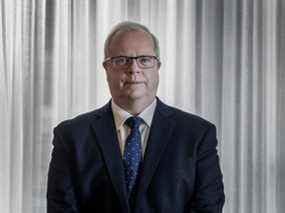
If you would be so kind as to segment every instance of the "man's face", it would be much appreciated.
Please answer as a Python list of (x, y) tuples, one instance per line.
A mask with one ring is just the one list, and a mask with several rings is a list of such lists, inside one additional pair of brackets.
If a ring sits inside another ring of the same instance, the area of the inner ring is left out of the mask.
[[(156, 95), (159, 79), (159, 74), (158, 70), (160, 65), (156, 60), (153, 67), (149, 68), (141, 68), (136, 60), (133, 59), (129, 65), (122, 67), (118, 66), (114, 66), (114, 64), (104, 64), (106, 71), (107, 79), (110, 91), (115, 103), (120, 104), (127, 105), (135, 101), (139, 100), (139, 103), (149, 104), (154, 100)], [(114, 37), (109, 46), (108, 53), (107, 57), (126, 56), (133, 57), (147, 55), (151, 56), (155, 56), (154, 48), (153, 42), (150, 36), (143, 31), (128, 31), (130, 32), (119, 33)]]

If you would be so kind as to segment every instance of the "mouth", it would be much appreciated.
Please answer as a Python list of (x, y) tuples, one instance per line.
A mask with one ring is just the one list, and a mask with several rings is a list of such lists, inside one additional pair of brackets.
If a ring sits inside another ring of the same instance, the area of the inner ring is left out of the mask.
[(141, 84), (145, 82), (133, 81), (132, 81), (125, 82), (125, 85), (132, 85)]

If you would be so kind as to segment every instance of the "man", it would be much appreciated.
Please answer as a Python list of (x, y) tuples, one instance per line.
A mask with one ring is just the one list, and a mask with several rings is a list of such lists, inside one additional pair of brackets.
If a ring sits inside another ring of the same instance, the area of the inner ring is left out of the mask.
[(223, 184), (216, 147), (217, 143), (215, 126), (201, 118), (169, 106), (161, 102), (156, 96), (159, 79), (159, 70), (160, 66), (158, 41), (155, 37), (145, 26), (131, 22), (124, 22), (117, 25), (109, 35), (105, 44), (105, 59), (103, 63), (112, 99), (104, 107), (64, 122), (55, 128), (53, 143), (54, 147), (50, 164), (48, 180), (47, 205), (48, 213), (179, 213), (193, 212), (221, 213), (224, 202)]

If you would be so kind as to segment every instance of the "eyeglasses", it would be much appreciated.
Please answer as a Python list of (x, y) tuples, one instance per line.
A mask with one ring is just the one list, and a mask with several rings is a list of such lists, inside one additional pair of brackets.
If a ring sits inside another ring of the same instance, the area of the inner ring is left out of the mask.
[(139, 67), (143, 69), (152, 68), (154, 67), (156, 63), (159, 63), (160, 65), (160, 61), (159, 58), (155, 56), (142, 55), (140, 56), (133, 57), (125, 56), (119, 56), (106, 58), (103, 63), (104, 64), (111, 64), (113, 67), (118, 68), (124, 68), (129, 67), (132, 63), (133, 59), (135, 59)]

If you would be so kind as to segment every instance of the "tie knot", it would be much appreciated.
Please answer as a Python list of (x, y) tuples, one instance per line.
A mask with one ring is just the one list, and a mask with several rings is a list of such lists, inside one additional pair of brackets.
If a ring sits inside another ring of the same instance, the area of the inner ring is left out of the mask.
[(140, 125), (144, 122), (142, 118), (134, 116), (133, 116), (131, 117), (130, 117), (125, 121), (126, 125), (130, 127), (132, 129), (139, 128)]

